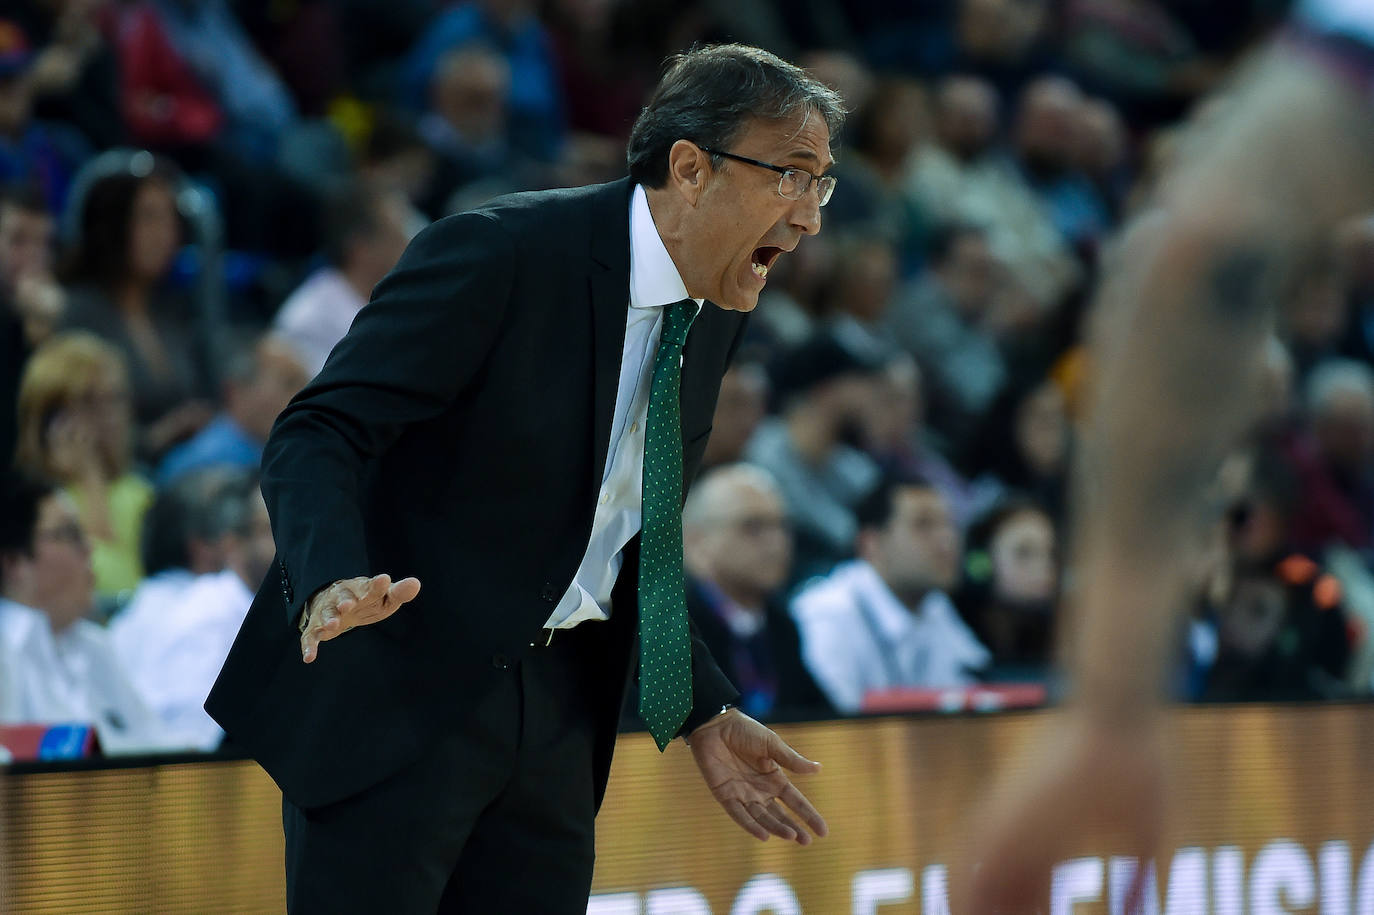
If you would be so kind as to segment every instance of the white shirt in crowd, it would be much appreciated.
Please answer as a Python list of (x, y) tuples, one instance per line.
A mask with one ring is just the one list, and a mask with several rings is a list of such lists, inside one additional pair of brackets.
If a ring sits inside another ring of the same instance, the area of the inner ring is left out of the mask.
[(0, 650), (7, 673), (4, 686), (13, 693), (0, 700), (1, 723), (12, 724), (93, 723), (104, 752), (110, 755), (183, 749), (188, 745), (166, 730), (141, 699), (117, 657), (106, 629), (92, 622), (80, 619), (59, 633), (54, 633), (45, 613), (0, 598)]
[(166, 730), (182, 744), (206, 751), (217, 749), (224, 732), (202, 708), (255, 595), (233, 570), (226, 570), (196, 577), (179, 592), (164, 594), (165, 599), (129, 609), (144, 611), (126, 619), (118, 618), (116, 645), (142, 698)]
[(977, 682), (973, 672), (988, 665), (991, 655), (962, 621), (946, 593), (931, 590), (914, 613), (901, 603), (870, 564), (857, 560), (838, 565), (830, 575), (808, 586), (794, 598), (790, 609), (800, 631), (804, 661), (817, 683), (837, 709), (848, 714), (858, 713), (866, 692), (897, 687), (944, 688), (968, 686)]
[[(545, 625), (549, 628), (569, 628), (588, 620), (609, 620), (611, 592), (623, 561), (623, 548), (641, 528), (642, 476), (646, 424), (654, 358), (662, 331), (663, 307), (688, 298), (686, 287), (655, 227), (643, 187), (635, 186), (630, 203), (630, 268), (629, 301), (625, 341), (607, 458), (587, 550), (571, 584)], [(703, 300), (697, 300), (698, 314)]]
[(197, 575), (186, 569), (169, 569), (144, 579), (139, 585), (128, 602), (110, 621), (108, 628), (115, 650), (136, 688), (144, 695), (148, 694), (144, 681), (148, 676), (158, 649), (155, 633), (180, 606), (183, 593), (196, 579)]
[(367, 301), (347, 280), (338, 268), (326, 267), (318, 270), (310, 276), (288, 297), (279, 310), (274, 323), (274, 333), (292, 346), (306, 369), (312, 377), (319, 372), (333, 348), (346, 334), (352, 323)]

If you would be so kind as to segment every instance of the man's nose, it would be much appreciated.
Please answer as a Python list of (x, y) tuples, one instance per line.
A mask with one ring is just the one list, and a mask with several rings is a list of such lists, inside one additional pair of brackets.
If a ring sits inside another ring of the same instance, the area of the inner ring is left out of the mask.
[(804, 234), (815, 235), (821, 230), (821, 217), (818, 193), (814, 185), (796, 201), (790, 215), (792, 224)]

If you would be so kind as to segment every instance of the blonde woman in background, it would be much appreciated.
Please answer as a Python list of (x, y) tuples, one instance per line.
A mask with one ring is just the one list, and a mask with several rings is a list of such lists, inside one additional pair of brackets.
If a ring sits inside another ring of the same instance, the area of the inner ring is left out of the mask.
[(15, 465), (28, 473), (48, 478), (61, 485), (77, 506), (92, 547), (97, 595), (108, 599), (136, 587), (143, 575), (139, 551), (141, 521), (154, 496), (150, 484), (132, 471), (133, 423), (128, 369), (119, 349), (87, 332), (65, 332), (50, 339), (33, 354), (22, 377), (18, 401), (18, 444)]

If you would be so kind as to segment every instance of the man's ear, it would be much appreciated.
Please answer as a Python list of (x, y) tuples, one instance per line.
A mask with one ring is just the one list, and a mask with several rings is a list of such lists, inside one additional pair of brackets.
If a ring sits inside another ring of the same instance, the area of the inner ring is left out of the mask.
[(668, 185), (676, 189), (689, 204), (695, 206), (712, 171), (710, 157), (692, 142), (685, 140), (678, 140), (671, 147), (668, 158)]

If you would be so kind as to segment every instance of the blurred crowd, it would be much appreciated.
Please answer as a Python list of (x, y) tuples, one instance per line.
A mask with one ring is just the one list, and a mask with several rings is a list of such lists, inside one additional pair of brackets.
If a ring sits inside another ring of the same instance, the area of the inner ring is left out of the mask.
[[(1282, 0), (793, 0), (271, 0), (9, 0), (0, 16), (0, 463), (8, 466), (0, 499), (0, 722), (93, 721), (107, 752), (217, 746), (222, 734), (199, 708), (275, 552), (255, 472), (275, 415), (318, 370), (412, 236), (430, 221), (512, 191), (591, 183), (624, 175), (624, 139), (666, 56), (695, 42), (736, 40), (771, 48), (840, 90), (852, 114), (835, 148), (837, 185), (821, 233), (778, 263), (721, 392), (703, 471), (683, 513), (689, 610), (752, 713), (761, 718), (860, 713), (885, 691), (957, 690), (995, 682), (1049, 686), (1057, 608), (1073, 597), (1065, 566), (1066, 468), (1083, 433), (1093, 376), (1091, 287), (1111, 262), (1114, 230), (1149, 202), (1152, 183), (1186, 150), (1179, 128), (1224, 106), (1227, 74), (1286, 13)], [(1263, 416), (1214, 483), (1216, 534), (1196, 559), (1195, 601), (1180, 634), (1175, 694), (1189, 700), (1341, 698), (1374, 690), (1374, 294), (1374, 215), (1345, 225), (1287, 296), (1262, 366)]]

